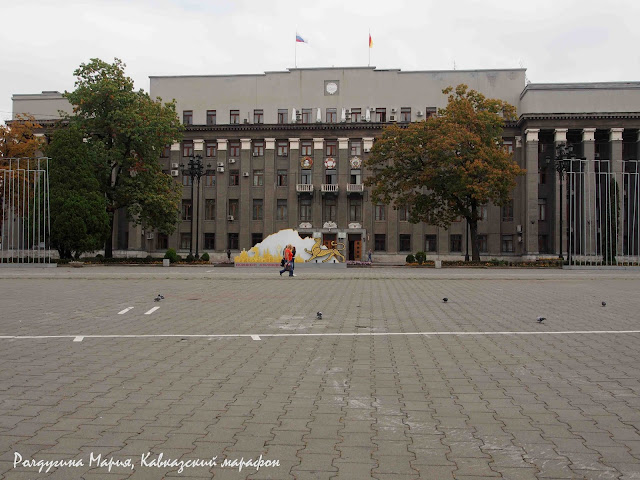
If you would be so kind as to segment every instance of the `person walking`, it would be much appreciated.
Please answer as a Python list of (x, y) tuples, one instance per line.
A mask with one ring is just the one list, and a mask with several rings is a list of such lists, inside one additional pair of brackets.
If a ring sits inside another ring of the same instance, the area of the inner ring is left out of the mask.
[(295, 262), (296, 251), (296, 247), (292, 245), (291, 250), (292, 254), (291, 267), (291, 276), (296, 276), (294, 272)]
[(231, 250), (228, 248), (226, 252), (228, 259), (229, 262), (231, 258)]
[(368, 262), (372, 263), (372, 252), (370, 248), (368, 251)]
[(289, 277), (293, 276), (293, 272), (290, 265), (291, 264), (292, 254), (291, 247), (292, 246), (288, 245), (285, 249), (284, 255), (285, 263), (284, 268), (279, 272), (281, 277), (285, 271), (289, 270)]

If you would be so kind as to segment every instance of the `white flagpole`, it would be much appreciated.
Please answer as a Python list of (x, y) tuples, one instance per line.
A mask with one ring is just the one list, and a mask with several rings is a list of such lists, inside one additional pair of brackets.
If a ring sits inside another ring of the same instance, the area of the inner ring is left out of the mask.
[(368, 66), (370, 66), (370, 59), (371, 47), (370, 43), (371, 39), (370, 32), (370, 28), (369, 30), (368, 48)]
[(294, 67), (297, 68), (297, 42), (298, 44), (297, 38), (298, 34), (296, 29), (296, 34), (294, 52)]

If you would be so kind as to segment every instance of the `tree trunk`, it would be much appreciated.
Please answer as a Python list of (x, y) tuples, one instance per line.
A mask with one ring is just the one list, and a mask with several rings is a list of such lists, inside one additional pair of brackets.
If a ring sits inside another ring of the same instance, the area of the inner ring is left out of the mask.
[(477, 220), (469, 220), (469, 226), (471, 235), (472, 257), (472, 262), (479, 262), (481, 261), (480, 257), (479, 248), (477, 226)]
[(105, 258), (113, 258), (113, 240), (114, 222), (115, 214), (112, 210), (108, 212), (109, 218), (109, 232), (108, 236), (105, 240), (105, 249), (104, 247), (105, 254)]

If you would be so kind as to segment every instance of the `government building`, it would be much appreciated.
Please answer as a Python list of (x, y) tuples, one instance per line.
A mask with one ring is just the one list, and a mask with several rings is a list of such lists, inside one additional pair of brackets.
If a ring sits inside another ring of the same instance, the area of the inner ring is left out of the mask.
[[(443, 88), (464, 84), (488, 97), (501, 99), (517, 107), (517, 119), (504, 125), (503, 142), (527, 174), (518, 178), (510, 203), (505, 206), (484, 205), (478, 228), (480, 252), (483, 259), (534, 259), (572, 254), (576, 257), (602, 254), (604, 237), (613, 235), (618, 255), (638, 256), (638, 130), (640, 126), (640, 82), (529, 84), (522, 69), (423, 71), (380, 70), (374, 67), (298, 68), (252, 75), (150, 76), (150, 95), (168, 101), (176, 99), (177, 111), (186, 128), (183, 141), (166, 147), (160, 159), (164, 172), (183, 185), (182, 220), (170, 237), (129, 223), (120, 214), (113, 240), (115, 253), (162, 255), (170, 247), (182, 254), (208, 252), (213, 258), (221, 258), (226, 250), (247, 250), (274, 232), (292, 227), (302, 235), (345, 244), (346, 260), (363, 260), (371, 249), (375, 262), (403, 262), (407, 254), (424, 251), (430, 259), (462, 259), (471, 249), (465, 220), (454, 222), (448, 229), (408, 222), (408, 211), (373, 203), (369, 189), (362, 184), (369, 174), (364, 164), (375, 141), (387, 125), (424, 121), (448, 103)], [(31, 95), (13, 95), (13, 114), (30, 113), (45, 125), (61, 110), (70, 111), (70, 106), (57, 91)], [(185, 170), (191, 158), (201, 157), (205, 173), (194, 185)], [(616, 217), (606, 214), (613, 193), (620, 212)]]

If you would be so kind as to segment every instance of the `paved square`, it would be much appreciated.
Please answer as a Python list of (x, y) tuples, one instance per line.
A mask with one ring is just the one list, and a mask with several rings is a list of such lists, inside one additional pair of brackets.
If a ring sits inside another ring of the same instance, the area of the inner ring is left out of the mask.
[[(80, 269), (1, 269), (0, 279), (0, 476), (9, 479), (159, 479), (163, 478), (282, 479), (470, 479), (474, 478), (545, 479), (640, 478), (640, 271), (450, 270), (387, 268), (326, 270), (298, 269), (296, 278), (279, 277), (276, 270), (185, 267), (87, 267)], [(278, 465), (254, 467), (258, 458)], [(66, 461), (58, 469), (45, 463)]]

